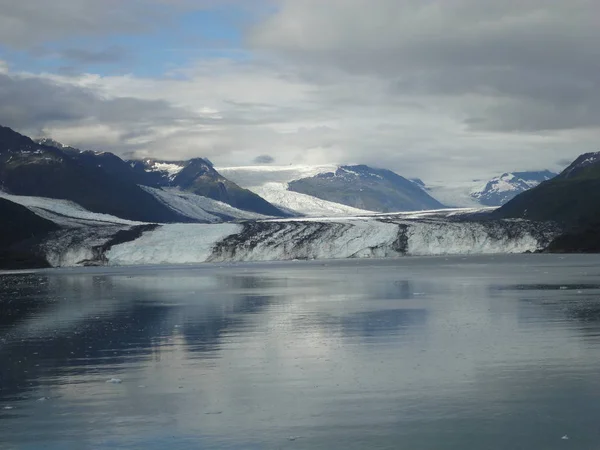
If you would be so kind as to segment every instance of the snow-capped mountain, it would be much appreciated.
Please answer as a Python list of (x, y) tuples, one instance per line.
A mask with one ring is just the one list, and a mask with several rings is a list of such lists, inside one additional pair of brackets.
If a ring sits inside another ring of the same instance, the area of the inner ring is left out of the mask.
[(159, 189), (174, 188), (224, 203), (236, 208), (258, 214), (273, 216), (286, 216), (287, 214), (254, 192), (241, 187), (218, 172), (208, 160), (201, 158), (196, 158), (185, 161), (166, 161), (150, 159), (128, 161), (129, 165), (139, 178), (141, 185)]
[(496, 207), (501, 206), (516, 196), (556, 176), (556, 174), (547, 170), (541, 171), (517, 172), (505, 173), (486, 181), (480, 180), (452, 181), (428, 182), (424, 188), (430, 195), (439, 201), (451, 207), (478, 207), (485, 206)]
[(505, 173), (487, 182), (484, 186), (471, 192), (471, 196), (477, 200), (483, 205), (488, 206), (499, 206), (503, 205), (521, 193), (526, 191), (538, 185), (543, 182), (554, 178), (557, 174), (546, 170), (544, 171), (516, 172), (510, 173)]
[(293, 165), (289, 166), (258, 166), (219, 168), (220, 172), (241, 185), (254, 191), (281, 208), (310, 216), (328, 216), (366, 214), (377, 212), (407, 211), (443, 208), (442, 204), (434, 199), (415, 183), (387, 170), (377, 169), (362, 165), (350, 166), (327, 165), (315, 166)]

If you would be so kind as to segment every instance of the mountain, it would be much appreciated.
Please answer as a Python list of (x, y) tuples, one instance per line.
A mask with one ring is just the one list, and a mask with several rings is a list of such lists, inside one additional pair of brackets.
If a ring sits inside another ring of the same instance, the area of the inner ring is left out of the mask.
[(150, 194), (144, 191), (133, 181), (113, 176), (99, 167), (86, 163), (72, 152), (37, 143), (7, 127), (0, 127), (0, 189), (11, 194), (70, 200), (93, 212), (105, 213), (128, 219), (151, 222), (166, 222), (189, 221), (189, 219), (178, 214), (161, 203)]
[(543, 171), (519, 172), (505, 173), (489, 181), (482, 187), (471, 192), (471, 196), (484, 206), (499, 206), (503, 205), (521, 193), (526, 191), (538, 185), (543, 182), (553, 178), (558, 174), (545, 170)]
[(175, 188), (225, 203), (239, 209), (270, 216), (286, 216), (287, 214), (252, 191), (243, 188), (221, 175), (207, 159), (195, 158), (187, 161), (165, 161), (150, 159), (129, 161), (130, 166), (140, 178), (140, 184), (155, 188)]
[(519, 195), (495, 212), (495, 216), (503, 218), (523, 218), (535, 220), (552, 220), (569, 227), (584, 227), (600, 221), (600, 152), (583, 154), (579, 157), (568, 167), (556, 177), (542, 183), (536, 187)]
[(334, 171), (296, 180), (289, 183), (289, 190), (360, 209), (385, 213), (389, 212), (427, 210), (445, 208), (442, 204), (434, 199), (415, 183), (389, 170), (372, 168), (365, 165), (354, 165), (352, 166), (340, 166)]
[[(306, 165), (272, 166), (220, 167), (219, 171), (229, 178), (241, 185), (256, 192), (280, 208), (309, 216), (352, 216), (370, 214), (374, 212), (391, 211), (397, 208), (422, 209), (434, 209), (444, 207), (441, 203), (434, 200), (416, 182), (407, 180), (390, 171), (384, 171), (366, 166), (341, 166), (328, 164), (311, 166)], [(371, 205), (374, 209), (368, 210), (366, 205)], [(378, 197), (378, 201), (373, 200)]]
[[(285, 216), (286, 214), (257, 195), (236, 185), (219, 174), (207, 159), (197, 158), (186, 161), (163, 161), (150, 159), (125, 161), (109, 152), (82, 151), (48, 139), (37, 141), (61, 151), (90, 169), (100, 168), (110, 176), (130, 183), (155, 189), (141, 189), (153, 196), (164, 206), (173, 209), (171, 204), (165, 202), (165, 198), (171, 198), (181, 206), (181, 198), (185, 197), (193, 203), (186, 211), (194, 210), (198, 211), (198, 199), (175, 194), (174, 188), (221, 202), (238, 209), (268, 216)], [(228, 214), (220, 214), (224, 208), (214, 203), (202, 202), (208, 209), (202, 214), (193, 214), (191, 218), (204, 221), (207, 215), (215, 214), (223, 220), (242, 218), (258, 218), (253, 214), (241, 214), (233, 209), (226, 210)], [(174, 212), (181, 213), (181, 208), (177, 207)], [(188, 222), (190, 217), (184, 215)]]

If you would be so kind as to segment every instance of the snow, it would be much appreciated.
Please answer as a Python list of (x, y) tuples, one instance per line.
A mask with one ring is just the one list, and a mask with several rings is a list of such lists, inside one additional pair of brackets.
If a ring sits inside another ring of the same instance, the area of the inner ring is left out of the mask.
[(261, 186), (253, 188), (253, 191), (277, 207), (288, 210), (301, 213), (308, 216), (321, 216), (359, 215), (372, 214), (372, 212), (355, 208), (341, 204), (324, 200), (308, 195), (287, 190), (287, 183), (268, 182)]
[(242, 230), (242, 226), (235, 224), (173, 224), (162, 226), (153, 231), (145, 233), (137, 240), (115, 246), (106, 254), (110, 265), (136, 265), (159, 264), (179, 264), (203, 262), (208, 260), (212, 253), (214, 245), (221, 240)]
[(149, 160), (148, 162), (150, 165), (147, 170), (153, 172), (162, 172), (167, 173), (170, 180), (173, 180), (179, 172), (183, 170), (184, 166), (178, 164), (163, 162), (158, 162)]
[[(476, 189), (471, 192), (471, 195), (476, 198), (479, 198), (485, 195), (489, 195), (495, 193), (511, 192), (520, 190), (518, 184), (515, 184), (515, 179), (516, 177), (512, 174), (503, 174), (502, 176), (493, 178), (493, 179)], [(488, 190), (488, 185), (491, 187)]]
[(54, 222), (62, 227), (71, 228), (78, 228), (86, 226), (117, 225), (139, 225), (142, 223), (123, 219), (111, 215), (91, 212), (79, 205), (71, 201), (41, 197), (23, 196), (13, 195), (0, 191), (0, 197), (18, 204), (24, 206), (39, 216)]
[(162, 203), (179, 213), (190, 218), (210, 223), (216, 223), (223, 222), (223, 216), (227, 219), (263, 219), (267, 217), (263, 215), (238, 209), (231, 206), (225, 203), (195, 194), (182, 191), (177, 188), (164, 188), (160, 189), (143, 186), (139, 186), (143, 189), (150, 193)]

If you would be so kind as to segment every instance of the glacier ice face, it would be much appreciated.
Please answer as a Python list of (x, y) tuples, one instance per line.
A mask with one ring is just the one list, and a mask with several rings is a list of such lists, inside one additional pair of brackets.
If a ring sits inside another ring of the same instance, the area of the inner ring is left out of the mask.
[(137, 223), (88, 212), (69, 202), (32, 198), (20, 198), (21, 202), (37, 213), (62, 223), (65, 228), (53, 234), (40, 246), (52, 266), (177, 264), (236, 261), (269, 261), (303, 259), (383, 258), (410, 255), (431, 255), (517, 253), (538, 250), (545, 247), (560, 231), (554, 225), (520, 220), (488, 220), (483, 209), (455, 209), (343, 217), (273, 219), (248, 221), (238, 224), (231, 223), (154, 225)]
[(499, 253), (518, 253), (540, 250), (560, 231), (552, 225), (519, 220), (492, 221), (488, 220), (464, 220), (451, 217), (429, 216), (423, 215), (413, 218), (389, 215), (373, 217), (254, 221), (237, 224), (204, 225), (192, 224), (165, 225), (143, 235), (139, 239), (112, 247), (106, 254), (107, 264), (116, 265), (170, 264), (239, 261), (264, 261), (306, 259), (380, 258), (410, 255), (488, 254)]
[(138, 265), (202, 263), (210, 259), (215, 244), (233, 234), (239, 233), (243, 226), (235, 224), (173, 224), (159, 227), (153, 231), (144, 233), (141, 237), (135, 240), (118, 245), (112, 247), (105, 255), (110, 265)]

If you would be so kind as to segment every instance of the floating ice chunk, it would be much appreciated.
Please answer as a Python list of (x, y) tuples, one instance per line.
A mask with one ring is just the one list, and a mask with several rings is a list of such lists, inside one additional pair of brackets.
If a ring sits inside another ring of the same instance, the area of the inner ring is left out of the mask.
[(287, 439), (290, 441), (294, 441), (301, 438), (301, 436), (291, 436)]
[(49, 397), (42, 397), (37, 400), (38, 402), (42, 402), (46, 401), (50, 399)]
[(562, 286), (561, 285), (560, 290), (567, 290), (570, 289), (566, 286)]
[(561, 439), (564, 440), (569, 440), (569, 439), (568, 435), (563, 435)]
[(107, 379), (106, 383), (117, 384), (121, 384), (122, 382), (122, 380), (118, 378), (112, 378), (108, 380)]
[(15, 408), (12, 406), (6, 406), (2, 409), (7, 410), (11, 410)]

